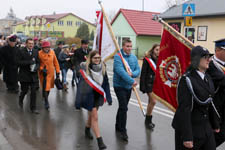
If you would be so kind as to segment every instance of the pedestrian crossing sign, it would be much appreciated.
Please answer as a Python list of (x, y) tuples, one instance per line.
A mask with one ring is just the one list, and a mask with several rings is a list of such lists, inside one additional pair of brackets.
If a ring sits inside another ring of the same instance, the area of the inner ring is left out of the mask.
[(187, 16), (195, 16), (195, 4), (191, 3), (187, 4), (183, 4), (182, 14), (184, 17)]

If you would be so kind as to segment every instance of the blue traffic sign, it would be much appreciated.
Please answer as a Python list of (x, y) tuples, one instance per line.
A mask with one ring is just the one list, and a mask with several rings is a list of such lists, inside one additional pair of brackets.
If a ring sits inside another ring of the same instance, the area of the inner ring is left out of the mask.
[(195, 16), (195, 4), (191, 3), (189, 4), (183, 4), (182, 14), (184, 17), (187, 16)]

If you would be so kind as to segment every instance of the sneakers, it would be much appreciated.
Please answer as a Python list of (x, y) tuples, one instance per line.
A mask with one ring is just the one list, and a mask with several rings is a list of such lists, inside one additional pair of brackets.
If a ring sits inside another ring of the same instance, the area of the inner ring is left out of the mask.
[(65, 91), (66, 93), (68, 89), (67, 84), (66, 83), (65, 85), (64, 83), (63, 88)]
[(97, 138), (97, 141), (99, 149), (100, 150), (106, 149), (107, 147), (104, 143), (102, 137), (98, 137), (100, 138)]
[(85, 137), (91, 140), (93, 139), (93, 136), (91, 132), (89, 127), (85, 127)]

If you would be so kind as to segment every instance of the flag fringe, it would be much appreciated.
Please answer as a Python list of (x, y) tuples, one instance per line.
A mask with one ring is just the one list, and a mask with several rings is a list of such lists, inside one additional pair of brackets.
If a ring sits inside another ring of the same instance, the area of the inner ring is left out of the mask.
[(153, 92), (152, 91), (152, 96), (161, 103), (167, 107), (172, 111), (175, 112), (176, 110), (174, 107), (165, 100), (160, 97)]
[(188, 43), (180, 37), (181, 36), (171, 30), (169, 30), (171, 29), (166, 26), (164, 26), (165, 31), (166, 30), (175, 38), (180, 42), (185, 45), (185, 46), (191, 50), (193, 47), (193, 46)]

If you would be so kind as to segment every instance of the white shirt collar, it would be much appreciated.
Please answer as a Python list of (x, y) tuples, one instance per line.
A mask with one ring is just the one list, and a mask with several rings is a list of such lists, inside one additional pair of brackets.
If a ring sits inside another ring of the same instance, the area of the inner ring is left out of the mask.
[(27, 48), (28, 53), (30, 51), (32, 51), (32, 49), (29, 49)]
[(214, 59), (223, 65), (225, 65), (225, 62), (219, 59), (214, 55)]
[(197, 72), (202, 79), (203, 81), (205, 77), (205, 73), (201, 72), (197, 70)]

